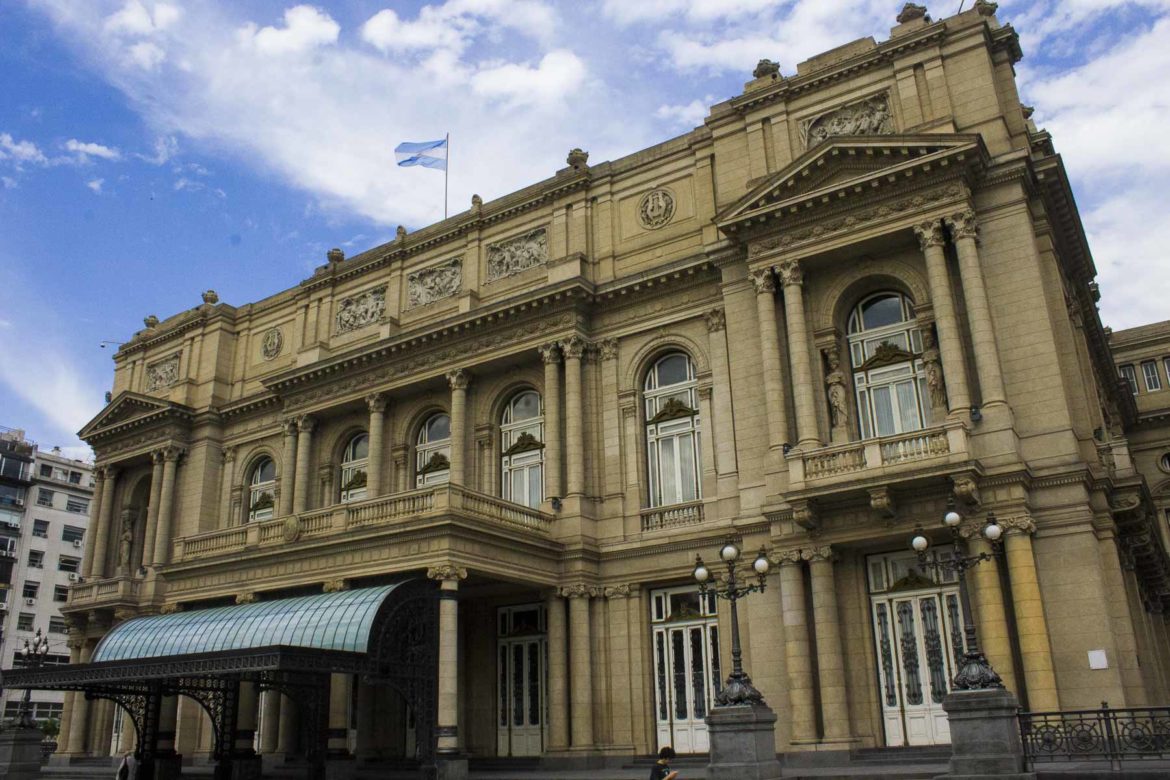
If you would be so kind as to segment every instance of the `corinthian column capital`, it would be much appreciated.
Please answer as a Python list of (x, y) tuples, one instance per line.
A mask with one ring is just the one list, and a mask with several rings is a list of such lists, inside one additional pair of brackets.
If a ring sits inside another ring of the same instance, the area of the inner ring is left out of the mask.
[(297, 427), (299, 432), (304, 433), (310, 433), (316, 428), (316, 419), (310, 415), (303, 415), (297, 419)]
[(542, 360), (546, 364), (555, 364), (560, 362), (560, 348), (556, 342), (550, 342), (550, 343), (542, 345), (537, 348)]
[(977, 225), (975, 212), (971, 208), (960, 212), (956, 212), (945, 218), (945, 221), (951, 232), (953, 239), (958, 239), (969, 238), (973, 239), (977, 238)]
[(388, 398), (382, 393), (372, 393), (365, 398), (369, 411), (374, 412), (385, 412), (388, 404)]
[(912, 227), (913, 231), (919, 242), (921, 250), (925, 252), (930, 248), (943, 246), (945, 242), (945, 236), (943, 232), (941, 222), (937, 219), (932, 219), (916, 224)]
[(559, 344), (566, 359), (580, 359), (584, 353), (586, 342), (578, 336), (571, 336)]
[(470, 384), (471, 376), (467, 370), (463, 369), (457, 369), (447, 373), (446, 377), (452, 390), (466, 390)]
[(832, 562), (835, 558), (831, 545), (802, 550), (802, 555), (803, 559), (811, 562)]
[(443, 564), (429, 567), (427, 571), (427, 578), (432, 580), (445, 581), (454, 581), (458, 582), (467, 578), (468, 572), (465, 568), (450, 564)]
[(758, 295), (775, 293), (776, 287), (776, 280), (771, 268), (763, 268), (749, 272), (749, 277)]
[(799, 262), (795, 260), (790, 260), (781, 264), (778, 268), (778, 272), (784, 286), (799, 286), (803, 285), (804, 277), (804, 272)]

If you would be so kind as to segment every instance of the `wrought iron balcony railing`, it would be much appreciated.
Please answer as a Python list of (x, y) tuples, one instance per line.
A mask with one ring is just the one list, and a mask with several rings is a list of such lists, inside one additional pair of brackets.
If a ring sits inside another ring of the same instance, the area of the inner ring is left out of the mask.
[(1051, 712), (1021, 712), (1018, 718), (1026, 761), (1033, 770), (1037, 764), (1064, 762), (1108, 762), (1110, 770), (1119, 771), (1123, 762), (1156, 759), (1170, 759), (1170, 706), (1114, 709), (1103, 701), (1101, 709)]

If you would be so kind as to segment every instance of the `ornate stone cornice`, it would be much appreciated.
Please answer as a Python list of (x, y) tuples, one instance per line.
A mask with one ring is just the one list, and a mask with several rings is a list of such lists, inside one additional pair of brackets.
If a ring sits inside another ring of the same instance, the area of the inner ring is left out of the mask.
[(447, 563), (428, 567), (427, 572), (427, 578), (432, 580), (443, 581), (457, 581), (465, 580), (468, 576), (468, 572), (465, 568), (452, 564)]

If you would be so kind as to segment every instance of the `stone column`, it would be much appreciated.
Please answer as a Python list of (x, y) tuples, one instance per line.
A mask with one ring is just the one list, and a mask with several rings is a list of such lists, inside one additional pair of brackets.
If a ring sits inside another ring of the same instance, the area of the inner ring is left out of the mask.
[(90, 566), (85, 572), (86, 576), (96, 578), (105, 577), (107, 572), (107, 564), (108, 542), (110, 530), (114, 522), (114, 498), (118, 469), (108, 466), (101, 470), (104, 476), (100, 512), (96, 525)]
[(577, 749), (591, 748), (594, 742), (593, 723), (592, 669), (589, 606), (590, 595), (589, 588), (582, 583), (562, 588), (562, 593), (569, 601), (569, 666), (571, 689), (571, 732), (572, 746)]
[(179, 700), (179, 696), (163, 696), (160, 702), (159, 719), (157, 735), (156, 770), (155, 777), (160, 779), (177, 777), (179, 773), (178, 768), (179, 758), (176, 753), (176, 744)]
[(449, 482), (461, 486), (465, 485), (466, 445), (466, 420), (467, 390), (470, 380), (470, 375), (465, 369), (458, 369), (446, 375), (451, 391), (450, 420), (451, 434)]
[(159, 566), (168, 563), (175, 519), (173, 510), (175, 497), (175, 481), (178, 462), (184, 451), (176, 447), (168, 447), (163, 450), (164, 460), (155, 546), (152, 564)]
[(385, 414), (387, 403), (386, 396), (378, 392), (367, 396), (366, 400), (369, 411), (367, 479), (367, 497), (372, 498), (382, 495), (382, 484), (384, 465), (384, 440)]
[(956, 248), (960, 273), (967, 309), (969, 325), (976, 366), (982, 391), (982, 404), (1006, 403), (1006, 396), (1000, 367), (995, 333), (990, 311), (990, 307), (976, 242), (977, 229), (974, 210), (953, 213), (946, 221)]
[[(971, 592), (977, 613), (978, 637), (980, 646), (992, 667), (1000, 676), (1006, 688), (1014, 693), (1018, 691), (1011, 648), (1011, 638), (1009, 634), (1003, 593), (999, 570), (1000, 560), (993, 558), (974, 567), (968, 575)], [(991, 552), (991, 545), (976, 528), (972, 528), (968, 542), (970, 554), (977, 555)]]
[(610, 720), (612, 725), (610, 743), (616, 746), (633, 745), (632, 727), (633, 717), (631, 694), (631, 665), (633, 650), (630, 640), (629, 622), (629, 598), (632, 588), (628, 585), (605, 587), (603, 592), (607, 605), (608, 673), (604, 679), (612, 709)]
[[(87, 754), (87, 737), (90, 725), (91, 702), (85, 698), (82, 692), (72, 692), (71, 701), (68, 735), (62, 734), (61, 744), (65, 744), (67, 755), (81, 757)], [(72, 640), (80, 646), (76, 651), (76, 662), (87, 665), (91, 659), (94, 645), (79, 636)]]
[(813, 681), (802, 558), (800, 550), (788, 550), (778, 554), (776, 561), (780, 568), (780, 579), (782, 614), (784, 628), (786, 664), (791, 724), (791, 738), (793, 743), (809, 743), (816, 740), (816, 723), (812, 685)]
[(344, 673), (332, 673), (330, 677), (329, 690), (328, 737), (328, 756), (336, 758), (348, 757), (348, 733), (350, 706), (352, 693), (351, 687), (352, 676)]
[(279, 734), (277, 742), (277, 753), (286, 758), (296, 753), (298, 744), (299, 711), (296, 703), (286, 695), (281, 694), (280, 701)]
[(93, 520), (85, 537), (85, 545), (81, 572), (83, 576), (98, 576), (93, 568), (95, 556), (97, 529), (104, 512), (105, 485), (107, 468), (99, 467), (94, 470), (95, 477), (94, 500), (91, 506), (91, 516)]
[(297, 420), (296, 460), (292, 513), (297, 514), (305, 512), (308, 507), (308, 496), (310, 488), (310, 470), (312, 435), (316, 422), (312, 416), (304, 415)]
[(151, 487), (148, 502), (142, 561), (144, 566), (153, 564), (157, 534), (165, 459), (163, 450), (151, 452), (152, 466)]
[(803, 271), (798, 261), (787, 261), (778, 268), (783, 285), (791, 377), (796, 413), (798, 444), (803, 450), (821, 446), (818, 428), (815, 397), (803, 297)]
[(971, 406), (966, 367), (957, 314), (944, 249), (945, 238), (940, 221), (936, 219), (923, 222), (913, 227), (924, 256), (942, 363), (945, 373), (948, 405), (951, 413), (965, 413)]
[(459, 582), (467, 578), (467, 570), (449, 563), (428, 568), (427, 577), (440, 582), (438, 669), (437, 750), (440, 759), (456, 760), (461, 751), (462, 740), (458, 730), (459, 706), (459, 678), (458, 653), (459, 645), (458, 596)]
[(280, 517), (293, 514), (293, 504), (295, 485), (296, 463), (296, 457), (298, 446), (298, 426), (296, 421), (290, 418), (282, 423), (283, 441), (278, 513)]
[(825, 741), (847, 740), (851, 736), (843, 651), (840, 633), (834, 573), (834, 557), (830, 546), (823, 547), (803, 551), (802, 556), (809, 562), (816, 641), (820, 698)]
[(775, 301), (776, 280), (771, 268), (753, 271), (750, 276), (756, 291), (757, 316), (760, 335), (762, 369), (769, 447), (776, 448), (789, 441), (789, 425), (787, 417), (787, 406), (781, 368), (779, 331), (776, 320)]
[(538, 348), (544, 364), (544, 395), (545, 417), (545, 488), (546, 498), (563, 497), (564, 493), (561, 481), (561, 408), (559, 367), (560, 357), (559, 347), (553, 342)]
[(578, 495), (584, 492), (584, 465), (585, 443), (583, 438), (584, 401), (582, 389), (582, 358), (586, 343), (578, 337), (574, 336), (561, 343), (565, 364), (565, 425), (566, 495)]
[(1028, 709), (1032, 711), (1054, 711), (1060, 709), (1056, 686), (1051, 648), (1037, 576), (1031, 535), (1035, 532), (1035, 523), (1029, 517), (1016, 517), (1001, 521), (1006, 530), (1005, 547), (1013, 600), (1023, 673), (1026, 686)]
[(355, 752), (355, 758), (359, 761), (369, 760), (375, 757), (377, 748), (377, 742), (375, 738), (375, 731), (380, 715), (377, 711), (375, 705), (375, 687), (366, 683), (359, 677), (357, 684), (357, 714)]
[(566, 652), (567, 645), (565, 603), (557, 591), (548, 593), (546, 600), (548, 645), (549, 651), (548, 672), (549, 722), (549, 750), (565, 750), (569, 744), (567, 681), (568, 666)]
[(263, 714), (261, 720), (261, 732), (260, 747), (263, 754), (275, 753), (278, 749), (278, 741), (281, 718), (281, 695), (279, 691), (270, 689), (263, 692), (262, 699)]

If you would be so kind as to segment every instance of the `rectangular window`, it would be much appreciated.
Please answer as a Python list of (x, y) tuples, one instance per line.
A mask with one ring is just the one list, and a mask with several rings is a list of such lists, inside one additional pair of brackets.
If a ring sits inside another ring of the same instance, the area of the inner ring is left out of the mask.
[(31, 470), (31, 464), (11, 457), (0, 456), (0, 476), (21, 480), (27, 479)]
[(51, 507), (53, 504), (53, 491), (42, 488), (38, 489), (37, 505)]
[(44, 478), (50, 478), (52, 475), (52, 467), (46, 464), (41, 464), (39, 471), (40, 476)]
[(1138, 394), (1138, 387), (1135, 369), (1133, 365), (1129, 364), (1119, 366), (1120, 376), (1126, 381), (1129, 386), (1131, 393), (1135, 395)]
[(63, 617), (55, 616), (50, 617), (48, 629), (48, 633), (65, 634), (69, 631)]
[(26, 493), (25, 488), (13, 485), (4, 484), (0, 484), (0, 506), (11, 506), (20, 507), (24, 506)]
[(80, 484), (81, 482), (82, 476), (81, 472), (71, 471), (69, 473), (69, 482), (72, 484)]
[(62, 534), (62, 541), (68, 543), (81, 542), (84, 538), (85, 530), (77, 527), (65, 525), (63, 529)]
[(0, 557), (15, 557), (17, 544), (18, 539), (14, 537), (4, 536), (0, 536)]
[(80, 559), (66, 556), (60, 556), (59, 559), (58, 569), (63, 572), (78, 573), (80, 566)]
[(87, 500), (70, 496), (67, 498), (66, 505), (66, 511), (74, 513), (87, 514), (89, 509), (89, 503)]
[(38, 598), (40, 582), (26, 581), (23, 586), (22, 593), (23, 598), (30, 599), (34, 599)]
[(1153, 392), (1161, 389), (1161, 383), (1156, 361), (1146, 361), (1141, 364), (1145, 387), (1148, 392)]
[(32, 536), (40, 538), (48, 538), (49, 526), (49, 522), (45, 520), (35, 519), (34, 522)]
[(22, 613), (19, 614), (17, 624), (17, 630), (28, 631), (32, 631), (33, 629), (35, 616), (33, 613)]
[(28, 565), (31, 568), (42, 569), (44, 562), (44, 552), (39, 550), (29, 550)]
[(66, 602), (68, 598), (68, 587), (64, 585), (54, 585), (53, 600), (56, 602)]

